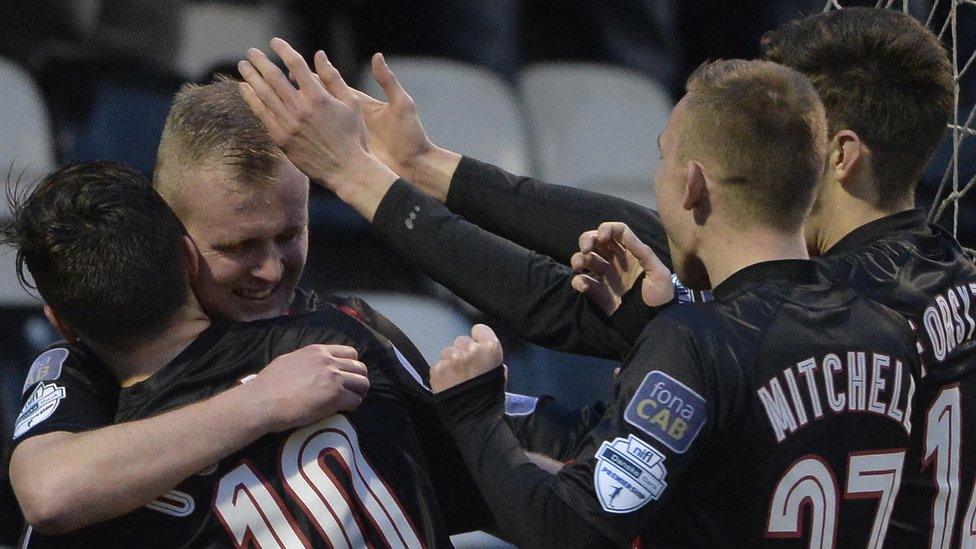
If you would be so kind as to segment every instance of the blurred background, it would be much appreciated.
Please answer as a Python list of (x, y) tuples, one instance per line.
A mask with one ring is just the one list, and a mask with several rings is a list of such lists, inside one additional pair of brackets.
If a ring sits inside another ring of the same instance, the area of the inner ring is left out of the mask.
[[(381, 50), (418, 106), (425, 125), (435, 143), (518, 173), (617, 195), (652, 207), (651, 175), (656, 166), (655, 140), (688, 74), (707, 58), (755, 58), (762, 33), (794, 18), (824, 10), (826, 0), (282, 0), (278, 1), (90, 0), (0, 0), (0, 166), (6, 175), (32, 181), (62, 163), (102, 159), (120, 161), (151, 174), (159, 138), (172, 95), (184, 81), (208, 82), (216, 72), (237, 75), (234, 66), (250, 45), (266, 49), (271, 36), (286, 38), (307, 55), (323, 48), (349, 82), (383, 98), (368, 72), (368, 57)], [(364, 220), (324, 190), (312, 187), (310, 259), (302, 286), (327, 294), (362, 295), (414, 339), (430, 359), (482, 315), (422, 275), (371, 238)], [(32, 358), (55, 337), (40, 312), (40, 302), (18, 286), (10, 251), (0, 249), (0, 500), (0, 545), (14, 543), (19, 532), (18, 513), (6, 483), (7, 444), (19, 406), (21, 384)], [(613, 363), (548, 351), (523, 342), (496, 324), (504, 338), (512, 391), (555, 396), (573, 406), (608, 397)], [(924, 176), (918, 202), (929, 205), (943, 180), (951, 177), (953, 139), (949, 133)], [(911, 0), (907, 9), (949, 40), (948, 15), (958, 1)], [(976, 7), (958, 5), (956, 32), (962, 64), (976, 46)], [(958, 179), (964, 184), (976, 175), (976, 147), (972, 129), (959, 131)], [(958, 234), (965, 246), (976, 244), (976, 209), (967, 197), (959, 207)], [(961, 78), (960, 118), (971, 129), (976, 93), (975, 69)], [(904, 5), (902, 1), (842, 2), (844, 6)], [(940, 221), (953, 229), (952, 206)]]

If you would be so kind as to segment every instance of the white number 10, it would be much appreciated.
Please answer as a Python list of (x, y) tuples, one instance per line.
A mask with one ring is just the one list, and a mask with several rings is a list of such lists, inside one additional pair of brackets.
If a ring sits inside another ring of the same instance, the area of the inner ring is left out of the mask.
[[(395, 496), (362, 455), (355, 429), (343, 415), (336, 415), (323, 421), (295, 431), (286, 440), (281, 453), (280, 471), (288, 493), (301, 507), (322, 538), (335, 548), (357, 548), (368, 546), (361, 530), (368, 527), (378, 532), (390, 547), (422, 548), (423, 544)], [(246, 460), (220, 479), (213, 505), (216, 514), (238, 547), (254, 544), (260, 547), (309, 547), (310, 543), (291, 517), (282, 500)], [(354, 492), (349, 494), (344, 484), (321, 461), (327, 454), (340, 464)], [(353, 509), (357, 502), (365, 511), (365, 517), (358, 517)]]

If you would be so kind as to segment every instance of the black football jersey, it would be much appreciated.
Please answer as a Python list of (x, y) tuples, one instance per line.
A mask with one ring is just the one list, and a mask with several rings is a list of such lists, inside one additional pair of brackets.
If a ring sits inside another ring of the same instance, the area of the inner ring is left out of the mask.
[(976, 542), (976, 416), (976, 273), (976, 267), (952, 235), (941, 227), (926, 223), (924, 211), (916, 209), (885, 217), (865, 225), (848, 234), (818, 260), (828, 277), (845, 281), (857, 292), (892, 308), (908, 319), (917, 338), (922, 361), (916, 400), (912, 450), (893, 520), (904, 527), (893, 531), (894, 542), (908, 546), (946, 547), (973, 546)]
[[(21, 412), (17, 419), (12, 444), (13, 448), (31, 437), (54, 432), (79, 432), (98, 428), (114, 423), (119, 395), (119, 383), (107, 366), (82, 342), (71, 344), (60, 341), (53, 344), (32, 363), (23, 387)], [(393, 324), (378, 315), (360, 300), (336, 301), (335, 307), (342, 307), (347, 314), (358, 314), (363, 321), (374, 321), (384, 328)], [(316, 294), (298, 289), (289, 309), (295, 312), (314, 311), (323, 304)], [(419, 354), (404, 335), (396, 344), (413, 362)], [(388, 338), (396, 338), (402, 334), (394, 326)]]
[(524, 547), (628, 546), (636, 539), (650, 546), (758, 546), (783, 547), (878, 546), (896, 526), (891, 519), (910, 442), (914, 382), (912, 374), (919, 366), (910, 329), (896, 313), (819, 278), (811, 261), (778, 261), (754, 265), (736, 273), (714, 290), (715, 302), (667, 307), (650, 323), (617, 378), (615, 400), (577, 448), (573, 461), (554, 476), (530, 464), (511, 432), (502, 427), (501, 368), (437, 395), (438, 408), (456, 440), (502, 531)]
[(416, 369), (396, 348), (358, 320), (335, 309), (243, 324), (216, 322), (174, 360), (144, 382), (121, 390), (116, 421), (140, 419), (196, 401), (246, 381), (278, 355), (315, 343), (345, 344), (356, 348), (367, 367), (372, 388), (359, 408), (299, 429), (268, 435), (186, 480), (144, 508), (120, 518), (97, 524), (69, 535), (32, 540), (31, 546), (210, 547), (242, 546), (281, 547), (449, 547), (449, 539), (418, 433), (431, 426), (416, 423), (414, 410), (430, 405), (431, 394), (426, 385), (426, 372)]
[[(854, 291), (888, 306), (908, 318), (917, 337), (922, 363), (916, 397), (917, 429), (894, 522), (904, 527), (892, 531), (892, 543), (944, 547), (976, 542), (976, 441), (964, 433), (976, 423), (976, 405), (971, 404), (976, 366), (974, 295), (974, 264), (949, 232), (925, 221), (924, 211), (912, 210), (885, 217), (854, 230), (818, 260), (828, 278), (845, 281)], [(507, 174), (498, 168), (465, 158), (454, 175), (447, 204), (454, 212), (516, 242), (564, 261), (576, 250), (577, 235), (605, 220), (625, 221), (667, 263), (667, 241), (656, 212), (606, 196)], [(535, 323), (532, 334), (539, 341), (575, 341), (593, 334), (624, 349), (632, 345), (653, 314), (644, 308), (638, 291), (631, 291), (607, 323), (624, 344), (590, 328), (589, 312), (578, 307), (560, 323)], [(529, 310), (511, 309), (516, 315), (542, 317), (538, 296), (560, 295), (555, 289), (543, 288), (545, 293), (533, 292), (521, 301), (532, 305)], [(519, 327), (520, 317), (510, 323)]]

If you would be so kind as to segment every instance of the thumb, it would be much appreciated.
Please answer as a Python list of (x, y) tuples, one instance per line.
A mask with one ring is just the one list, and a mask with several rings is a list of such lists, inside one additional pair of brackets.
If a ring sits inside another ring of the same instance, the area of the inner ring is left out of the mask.
[(477, 324), (473, 326), (471, 334), (474, 341), (478, 343), (485, 343), (494, 341), (497, 342), (498, 338), (491, 328), (483, 324)]

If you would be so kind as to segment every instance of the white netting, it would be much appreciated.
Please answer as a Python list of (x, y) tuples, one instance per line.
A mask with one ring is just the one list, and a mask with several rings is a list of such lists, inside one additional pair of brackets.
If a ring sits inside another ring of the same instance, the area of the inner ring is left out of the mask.
[[(960, 85), (963, 77), (973, 68), (976, 57), (976, 48), (964, 52), (960, 42), (960, 32), (974, 33), (974, 29), (960, 29), (959, 24), (963, 10), (973, 10), (970, 20), (976, 16), (976, 0), (878, 0), (876, 7), (900, 10), (920, 18), (925, 17), (925, 25), (938, 35), (948, 50), (953, 65), (955, 86), (954, 114), (949, 126), (951, 132), (952, 153), (942, 175), (929, 215), (930, 220), (940, 220), (948, 207), (952, 206), (952, 229), (954, 234), (958, 234), (960, 199), (976, 185), (976, 173), (969, 179), (962, 182), (960, 170), (960, 150), (966, 140), (976, 135), (973, 124), (976, 116), (976, 102), (966, 110), (960, 103)], [(823, 11), (844, 8), (839, 0), (827, 0)]]

